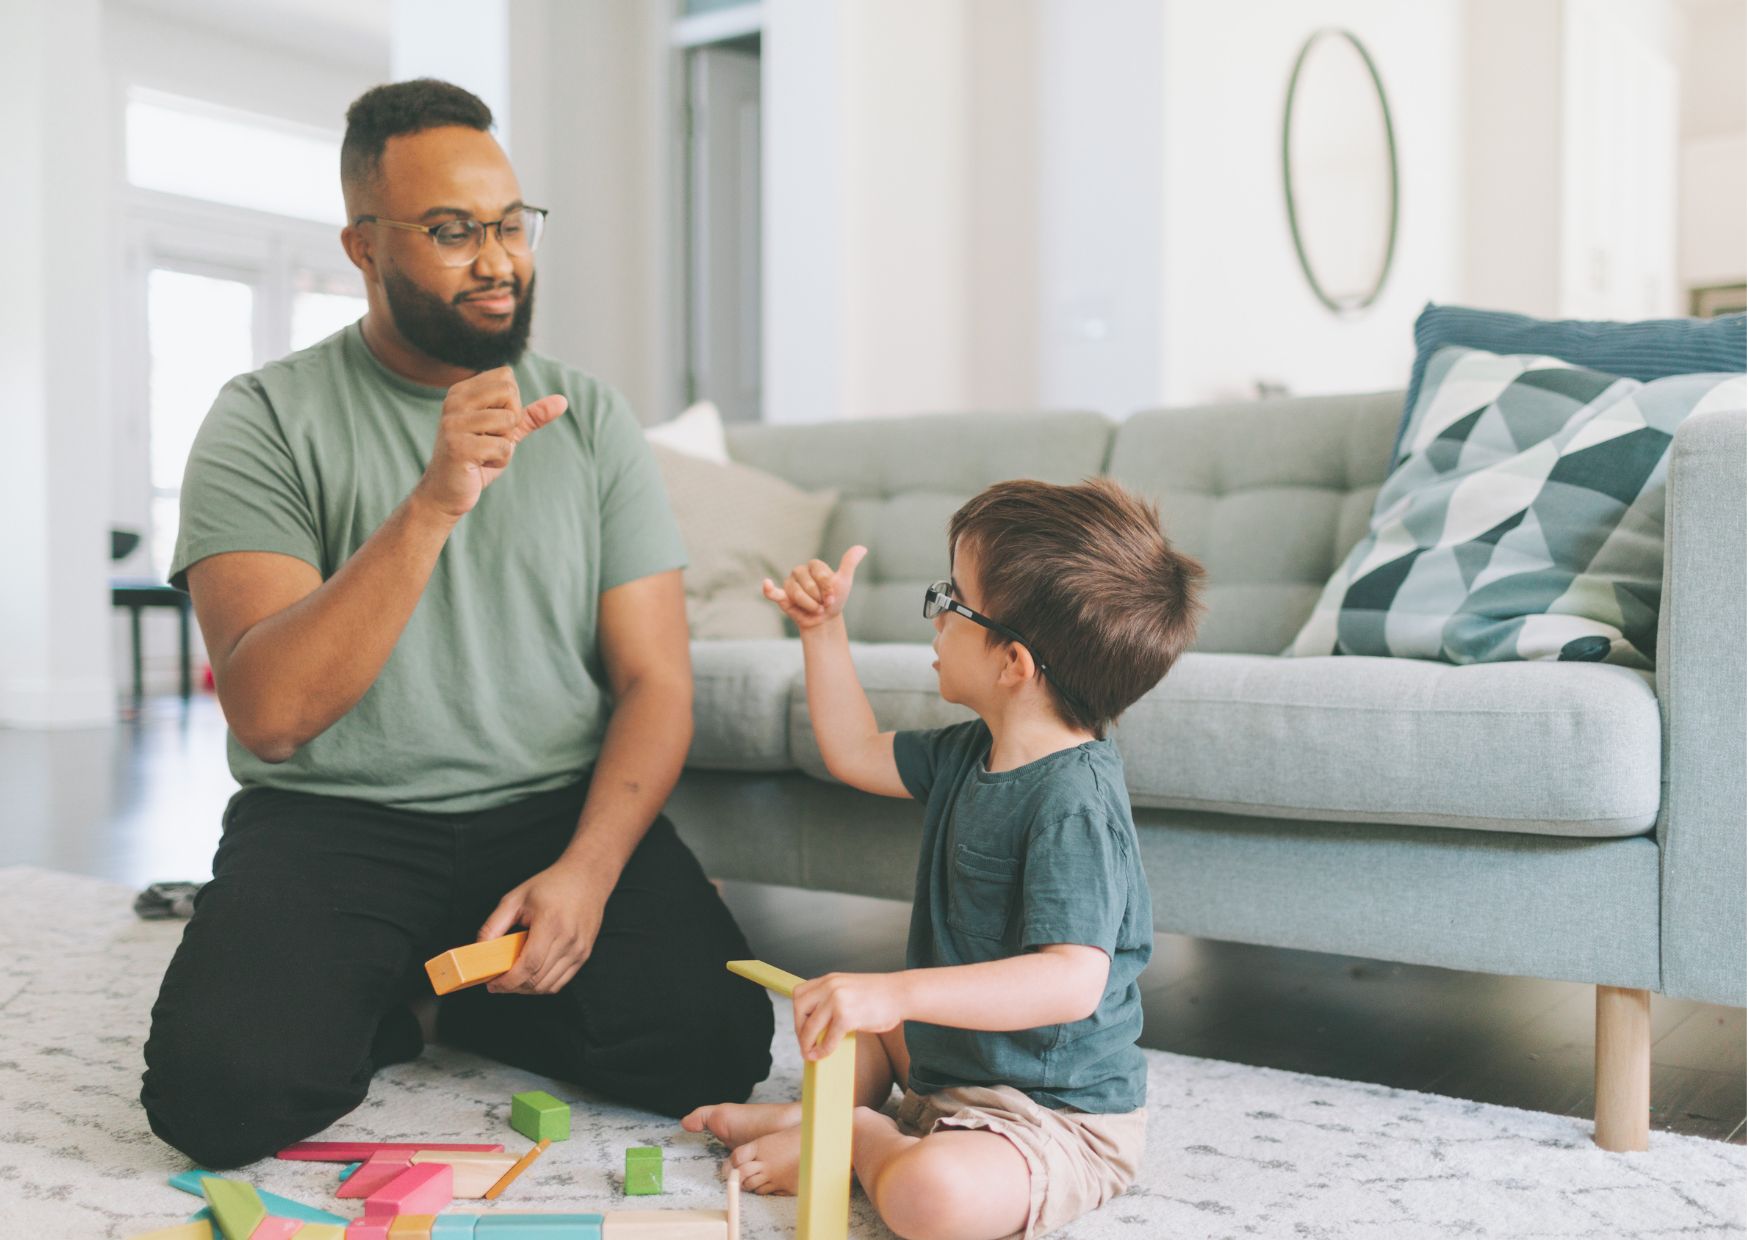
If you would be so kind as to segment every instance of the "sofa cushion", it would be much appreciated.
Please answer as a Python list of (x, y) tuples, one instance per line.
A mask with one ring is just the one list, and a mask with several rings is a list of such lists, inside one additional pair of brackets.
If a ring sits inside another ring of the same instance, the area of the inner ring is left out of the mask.
[(801, 680), (803, 663), (800, 643), (792, 639), (720, 640), (693, 642), (691, 649), (694, 683), (694, 736), (686, 765), (698, 769), (752, 772), (774, 772), (794, 769), (788, 742), (789, 695), (792, 686)]
[(949, 574), (946, 528), (953, 512), (987, 485), (1013, 478), (1033, 478), (1060, 484), (1075, 483), (1104, 469), (1112, 423), (1093, 413), (987, 413), (874, 418), (805, 425), (732, 425), (727, 428), (729, 450), (736, 461), (782, 477), (808, 490), (834, 489), (841, 498), (818, 553), (834, 565), (850, 546), (859, 543), (871, 549), (844, 613), (851, 638), (860, 641), (927, 641), (932, 634), (921, 612), (924, 586)]
[(1649, 669), (1653, 664), (1662, 587), (1667, 462), (1675, 430), (1693, 412), (1744, 407), (1742, 375), (1679, 375), (1645, 383), (1535, 355), (1502, 355), (1451, 346), (1434, 355), (1396, 467), (1381, 487), (1367, 534), (1346, 556), (1290, 650), (1297, 655), (1378, 655), (1469, 663), (1539, 659), (1604, 662)]
[(1400, 394), (1287, 398), (1136, 413), (1116, 430), (1106, 471), (1113, 479), (1159, 502), (1163, 530), (1176, 547), (1198, 558), (1209, 573), (1202, 593), (1207, 607), (1193, 649), (1204, 652), (1278, 653), (1297, 633), (1335, 567), (1365, 532), (1375, 496), (1386, 474), (1390, 441), (1400, 414)]
[[(1160, 685), (1127, 711), (1114, 735), (1123, 755), (1132, 802), (1139, 807), (1179, 808), (1266, 817), (1433, 826), (1600, 838), (1641, 834), (1655, 822), (1660, 792), (1660, 717), (1647, 675), (1601, 664), (1508, 663), (1459, 667), (1420, 661), (1360, 657), (1288, 659), (1271, 656), (1188, 654)], [(882, 728), (930, 728), (969, 718), (969, 712), (939, 699), (929, 646), (856, 647), (855, 660)], [(818, 778), (828, 778), (812, 735), (803, 686), (797, 683), (789, 697), (789, 744), (798, 767)]]

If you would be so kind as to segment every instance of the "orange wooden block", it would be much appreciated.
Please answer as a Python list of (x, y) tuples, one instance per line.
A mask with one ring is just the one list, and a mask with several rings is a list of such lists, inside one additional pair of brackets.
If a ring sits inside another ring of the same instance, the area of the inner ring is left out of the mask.
[(427, 961), (425, 967), (436, 994), (442, 995), (487, 982), (505, 973), (513, 966), (521, 951), (527, 932), (519, 931), (499, 938), (466, 945), (447, 951)]
[(403, 1214), (395, 1216), (390, 1224), (388, 1233), (389, 1240), (429, 1240), (435, 1216), (431, 1214)]
[(501, 1196), (508, 1186), (524, 1172), (551, 1144), (550, 1139), (545, 1139), (534, 1146), (484, 1194), (485, 1199), (494, 1200)]

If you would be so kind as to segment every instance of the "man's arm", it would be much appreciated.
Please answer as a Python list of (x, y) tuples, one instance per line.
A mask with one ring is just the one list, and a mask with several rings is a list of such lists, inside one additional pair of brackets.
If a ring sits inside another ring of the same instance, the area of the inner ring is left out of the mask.
[(693, 689), (681, 572), (674, 570), (631, 581), (601, 594), (598, 641), (615, 703), (576, 833), (559, 860), (506, 895), (478, 933), (482, 940), (506, 934), (519, 923), (530, 932), (516, 966), (489, 986), (497, 992), (554, 993), (566, 984), (590, 955), (606, 903), (628, 859), (664, 805), (681, 773), (693, 734), (692, 701)]
[(379, 675), (416, 605), (452, 528), (476, 504), (483, 489), (508, 466), (517, 443), (564, 412), (567, 398), (551, 395), (524, 407), (509, 368), (500, 368), (453, 385), (445, 398), (432, 458), (415, 490), (325, 583), (315, 568), (291, 556), (262, 552), (227, 552), (207, 557), (188, 568), (187, 579), (229, 726), (242, 744), (263, 761), (282, 762), (352, 709)]

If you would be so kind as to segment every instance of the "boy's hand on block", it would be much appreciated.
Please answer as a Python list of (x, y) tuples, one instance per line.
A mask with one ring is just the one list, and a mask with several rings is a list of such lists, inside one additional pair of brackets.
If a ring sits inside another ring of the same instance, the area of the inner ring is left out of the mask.
[(882, 1033), (897, 1027), (905, 1018), (902, 974), (831, 973), (796, 986), (792, 998), (796, 1031), (804, 1060), (822, 1060), (835, 1051), (847, 1034), (859, 1031)]
[(518, 932), (452, 949), (428, 960), (424, 967), (437, 995), (445, 995), (461, 989), (488, 982), (508, 971), (520, 956), (526, 937), (526, 932)]
[(780, 589), (768, 577), (761, 582), (765, 597), (776, 604), (803, 632), (840, 616), (851, 590), (856, 569), (867, 554), (866, 546), (856, 545), (847, 550), (835, 572), (824, 560), (814, 559), (793, 569)]

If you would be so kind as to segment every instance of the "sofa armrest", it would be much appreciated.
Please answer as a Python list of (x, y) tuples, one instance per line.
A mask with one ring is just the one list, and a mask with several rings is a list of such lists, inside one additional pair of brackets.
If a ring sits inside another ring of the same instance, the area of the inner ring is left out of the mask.
[(1745, 490), (1745, 416), (1742, 410), (1719, 410), (1689, 417), (1675, 435), (1668, 476), (1664, 574), (1655, 676), (1663, 723), (1662, 799), (1656, 830), (1661, 859), (1662, 992), (1668, 995), (1736, 1006), (1744, 1006), (1745, 870)]

